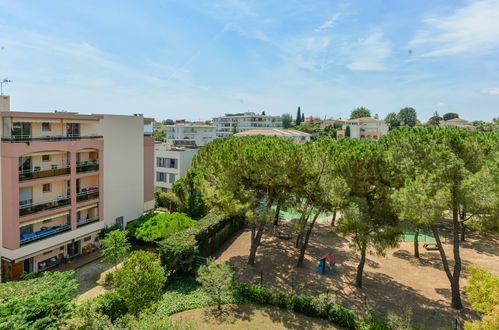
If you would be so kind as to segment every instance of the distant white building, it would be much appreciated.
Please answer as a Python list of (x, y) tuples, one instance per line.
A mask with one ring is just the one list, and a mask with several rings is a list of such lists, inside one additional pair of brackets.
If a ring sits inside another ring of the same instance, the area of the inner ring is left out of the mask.
[(173, 147), (168, 143), (162, 143), (160, 144), (155, 144), (154, 150), (155, 162), (154, 170), (155, 172), (155, 180), (154, 182), (155, 190), (161, 190), (167, 192), (171, 192), (173, 183), (178, 179), (184, 177), (191, 166), (192, 159), (197, 153), (199, 149), (197, 148), (187, 148)]
[(274, 129), (282, 128), (282, 118), (279, 116), (258, 115), (253, 112), (244, 112), (246, 113), (230, 114), (226, 114), (221, 117), (217, 117), (213, 118), (213, 122), (216, 128), (216, 137), (223, 137), (230, 136), (236, 133), (256, 129)]
[(448, 126), (457, 126), (468, 125), (469, 123), (468, 121), (460, 118), (455, 118), (448, 120), (444, 121), (445, 125)]
[(216, 138), (215, 131), (215, 126), (211, 125), (191, 123), (177, 123), (173, 125), (166, 125), (163, 131), (165, 134), (165, 140), (173, 145), (180, 146), (195, 146), (199, 147), (207, 144)]
[(338, 136), (345, 136), (348, 126), (350, 133), (350, 137), (353, 138), (367, 139), (378, 140), (382, 136), (388, 134), (389, 127), (384, 120), (377, 119), (369, 117), (363, 117), (361, 118), (353, 119), (345, 121), (342, 127), (342, 131), (338, 131)]

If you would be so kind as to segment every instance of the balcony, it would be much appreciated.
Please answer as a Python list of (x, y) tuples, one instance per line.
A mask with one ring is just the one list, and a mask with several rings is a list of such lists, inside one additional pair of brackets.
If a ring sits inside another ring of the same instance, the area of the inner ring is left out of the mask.
[(97, 171), (99, 170), (99, 165), (97, 161), (84, 161), (86, 162), (77, 163), (77, 167), (76, 169), (77, 173), (83, 173)]
[(87, 201), (90, 200), (99, 198), (99, 190), (96, 188), (83, 188), (81, 192), (77, 194), (77, 202)]
[(71, 230), (71, 226), (68, 224), (63, 225), (55, 226), (49, 228), (47, 227), (42, 227), (42, 230), (34, 232), (20, 234), (20, 244), (23, 245), (27, 244), (44, 239), (50, 237), (54, 236), (67, 231)]
[(71, 203), (71, 199), (69, 195), (64, 196), (60, 196), (53, 200), (42, 202), (33, 203), (32, 199), (28, 200), (20, 201), (19, 206), (19, 215), (24, 216), (48, 210), (60, 208), (68, 205)]
[(83, 139), (99, 139), (103, 137), (100, 135), (90, 135), (86, 136), (80, 135), (67, 135), (45, 136), (37, 136), (35, 137), (31, 135), (13, 135), (9, 137), (2, 137), (1, 142), (18, 143), (23, 143), (40, 141), (47, 142), (75, 141)]
[(78, 228), (95, 222), (99, 221), (99, 218), (97, 217), (90, 217), (92, 218), (78, 219), (77, 222), (77, 226)]
[(35, 167), (32, 169), (23, 170), (19, 171), (19, 182), (25, 181), (51, 177), (66, 175), (70, 175), (70, 166), (68, 165), (64, 167), (58, 169), (56, 165), (52, 165), (51, 169), (40, 169), (40, 167)]

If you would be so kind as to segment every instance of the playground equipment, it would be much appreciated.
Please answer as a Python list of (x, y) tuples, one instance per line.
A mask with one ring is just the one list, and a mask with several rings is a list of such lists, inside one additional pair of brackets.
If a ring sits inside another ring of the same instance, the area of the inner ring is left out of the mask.
[(320, 259), (317, 271), (318, 274), (324, 274), (325, 270), (329, 274), (335, 273), (334, 272), (333, 267), (336, 263), (335, 256), (329, 253), (327, 253)]

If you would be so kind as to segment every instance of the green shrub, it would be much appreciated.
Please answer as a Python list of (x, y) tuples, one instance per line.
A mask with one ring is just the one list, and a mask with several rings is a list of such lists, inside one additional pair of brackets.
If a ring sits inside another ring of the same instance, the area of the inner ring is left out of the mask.
[(186, 215), (182, 213), (178, 213), (162, 213), (154, 215), (144, 222), (136, 229), (135, 236), (139, 239), (141, 239), (146, 242), (152, 242), (157, 240), (166, 238), (173, 234), (188, 228), (194, 226), (197, 222)]
[(34, 279), (36, 277), (36, 273), (32, 272), (26, 272), (24, 271), (21, 276), (22, 281), (23, 280), (27, 280)]
[(264, 286), (258, 285), (249, 285), (245, 283), (239, 283), (234, 286), (234, 291), (246, 300), (253, 303), (262, 304), (268, 304), (272, 305), (274, 301), (272, 292)]
[(313, 297), (311, 303), (316, 312), (318, 316), (325, 318), (328, 318), (330, 312), (336, 304), (336, 300), (334, 295), (322, 294), (319, 295), (314, 297)]
[(72, 307), (73, 292), (77, 287), (77, 282), (73, 277), (74, 271), (67, 272), (46, 272), (40, 277), (34, 279), (23, 281), (14, 281), (0, 284), (0, 329), (37, 329), (56, 328), (61, 320), (65, 319), (68, 315)]
[(355, 313), (351, 310), (337, 304), (335, 304), (330, 310), (328, 316), (328, 320), (338, 325), (351, 329), (355, 329)]
[(310, 316), (319, 316), (317, 312), (312, 304), (312, 298), (300, 296), (293, 296), (291, 301), (293, 310), (296, 312), (304, 314)]
[(105, 283), (108, 284), (112, 284), (114, 279), (114, 273), (110, 271), (111, 272), (106, 273), (105, 278)]
[(287, 293), (283, 292), (284, 291), (280, 291), (276, 293), (275, 292), (273, 303), (273, 305), (277, 306), (281, 308), (289, 308), (291, 304), (291, 301)]
[(158, 243), (161, 263), (167, 271), (172, 272), (178, 271), (181, 272), (189, 272), (193, 267), (193, 261), (198, 252), (197, 242), (193, 235), (192, 235), (186, 231), (182, 231), (173, 236), (171, 236)]
[(115, 224), (116, 225), (108, 226), (106, 225), (104, 228), (103, 227), (99, 233), (99, 238), (102, 239), (106, 237), (108, 233), (113, 231), (116, 230), (120, 230), (119, 226)]
[(145, 222), (151, 218), (156, 214), (153, 213), (146, 213), (138, 218), (127, 223), (126, 228), (126, 229), (130, 236), (136, 238), (136, 232), (139, 227)]
[(117, 319), (128, 312), (128, 310), (123, 299), (117, 292), (113, 291), (109, 291), (104, 294), (97, 297), (93, 299), (89, 302), (93, 307), (96, 312), (103, 314), (109, 317), (113, 321)]

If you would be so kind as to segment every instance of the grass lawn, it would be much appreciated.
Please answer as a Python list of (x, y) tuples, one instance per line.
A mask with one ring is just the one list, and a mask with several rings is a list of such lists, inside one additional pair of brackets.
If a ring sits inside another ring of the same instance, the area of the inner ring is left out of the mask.
[(189, 310), (171, 316), (172, 320), (184, 322), (190, 325), (195, 329), (271, 329), (275, 330), (286, 329), (338, 329), (325, 320), (314, 318), (299, 314), (275, 307), (245, 304), (241, 305), (224, 305), (222, 315), (212, 307)]

